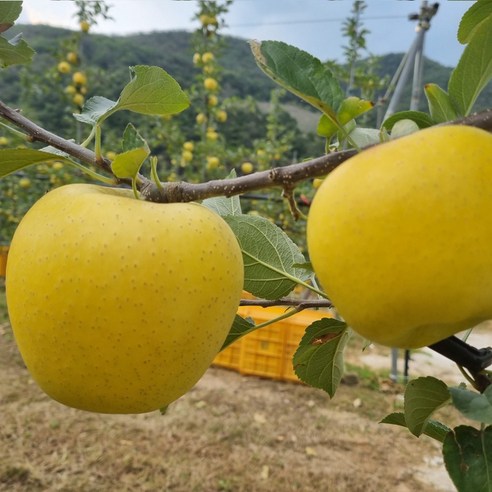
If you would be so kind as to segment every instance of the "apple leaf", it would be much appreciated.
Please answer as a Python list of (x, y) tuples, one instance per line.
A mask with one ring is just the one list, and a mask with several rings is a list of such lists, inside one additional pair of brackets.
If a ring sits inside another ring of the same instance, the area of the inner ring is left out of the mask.
[(13, 26), (13, 25), (18, 18), (21, 13), (22, 9), (22, 1), (10, 1), (6, 2), (0, 2), (0, 33), (4, 32)]
[(82, 113), (74, 113), (73, 115), (78, 121), (95, 126), (103, 117), (107, 117), (117, 104), (117, 102), (101, 96), (94, 96), (86, 101), (83, 108)]
[(345, 125), (357, 117), (363, 114), (373, 108), (374, 104), (370, 101), (364, 100), (354, 96), (350, 96), (342, 101), (336, 115), (336, 119), (338, 124), (324, 114), (321, 117), (318, 123), (317, 130), (318, 135), (328, 138), (332, 137), (336, 132), (340, 130), (340, 126)]
[(492, 78), (492, 47), (492, 15), (489, 15), (474, 29), (472, 37), (464, 50), (456, 67), (451, 74), (448, 86), (449, 95), (459, 115), (465, 116), (470, 113), (477, 98), (484, 88)]
[(343, 92), (336, 78), (327, 66), (318, 59), (306, 52), (295, 47), (279, 41), (252, 41), (251, 48), (257, 64), (274, 81), (327, 115), (331, 120), (336, 121), (336, 111), (344, 98)]
[(221, 351), (223, 350), (240, 338), (245, 335), (255, 330), (255, 324), (247, 319), (244, 318), (236, 314), (233, 324), (229, 333), (221, 349)]
[(40, 150), (30, 149), (0, 149), (0, 177), (3, 177), (31, 165), (40, 163), (56, 159), (60, 160), (60, 155)]
[(435, 123), (432, 119), (427, 113), (418, 111), (408, 110), (410, 111), (402, 111), (394, 114), (389, 117), (383, 122), (382, 127), (390, 132), (396, 122), (404, 119), (408, 119), (414, 121), (418, 126), (421, 129), (429, 127), (435, 124)]
[(31, 61), (35, 53), (34, 51), (22, 37), (22, 34), (19, 34), (10, 40), (0, 37), (0, 66), (5, 67), (17, 64), (24, 64)]
[(381, 133), (378, 129), (355, 127), (349, 134), (351, 141), (357, 145), (361, 149), (368, 146), (381, 143)]
[[(203, 199), (202, 204), (219, 215), (223, 217), (229, 215), (241, 215), (242, 213), (240, 199), (238, 194), (233, 196), (229, 197), (222, 196)], [(231, 179), (237, 177), (236, 171), (233, 169), (225, 179)]]
[(403, 119), (396, 122), (393, 126), (391, 132), (391, 139), (399, 138), (414, 133), (419, 130), (419, 126), (413, 120), (407, 119)]
[(457, 114), (452, 104), (449, 94), (436, 84), (432, 83), (429, 83), (424, 86), (425, 97), (426, 96), (431, 117), (436, 123), (439, 123), (453, 120), (457, 118)]
[(465, 12), (460, 22), (457, 36), (460, 43), (465, 44), (469, 43), (475, 33), (480, 27), (482, 23), (492, 16), (492, 3), (488, 0), (478, 0)]
[(112, 170), (116, 177), (121, 178), (130, 178), (134, 179), (137, 175), (142, 165), (149, 155), (150, 151), (147, 142), (143, 139), (131, 122), (127, 126), (124, 133), (122, 144), (123, 153), (117, 154), (111, 165)]
[(166, 115), (178, 113), (182, 111), (188, 107), (190, 103), (188, 97), (182, 90), (177, 81), (169, 75), (166, 71), (159, 67), (138, 65), (130, 68), (131, 80), (122, 91), (116, 105), (115, 110), (127, 110), (143, 114), (154, 115)]
[(430, 377), (421, 377), (411, 381), (407, 385), (404, 396), (404, 412), (406, 425), (412, 434), (418, 437), (424, 432), (427, 425), (432, 414), (450, 401), (450, 394), (447, 385), (442, 381), (436, 378)]
[(309, 325), (293, 358), (294, 370), (299, 379), (313, 387), (322, 389), (333, 397), (342, 378), (344, 367), (343, 352), (350, 336), (350, 331), (344, 322), (331, 318), (323, 318)]
[(223, 217), (232, 215), (237, 216), (242, 214), (240, 200), (238, 195), (230, 197), (224, 197), (224, 196), (205, 199), (202, 202), (202, 204), (219, 215)]
[(187, 108), (190, 103), (188, 97), (182, 90), (177, 81), (160, 67), (139, 65), (130, 68), (131, 80), (122, 91), (116, 102), (100, 96), (91, 97), (85, 104), (81, 114), (73, 114), (77, 120), (91, 125), (100, 124), (111, 115), (120, 110), (127, 110), (138, 113), (150, 115), (166, 115), (178, 113)]
[(443, 452), (444, 462), (449, 475), (453, 482), (459, 492), (490, 492), (492, 489), (492, 425), (480, 430), (465, 425), (457, 427), (447, 434), (443, 444)]
[[(429, 419), (422, 434), (424, 434), (440, 442), (444, 442), (446, 435), (452, 430), (444, 424), (440, 422), (435, 420)], [(401, 426), (407, 428), (407, 426), (404, 413), (400, 412), (395, 412), (388, 415), (379, 422), (382, 423)]]
[(305, 270), (294, 266), (296, 264), (305, 263), (305, 258), (299, 249), (285, 233), (278, 227), (265, 218), (257, 216), (241, 215), (235, 216), (229, 215), (224, 218), (236, 235), (242, 251), (245, 268), (245, 275), (244, 288), (255, 296), (267, 299), (277, 299), (286, 295), (296, 286), (298, 280), (305, 281), (312, 276)]
[(485, 391), (482, 394), (459, 387), (449, 389), (454, 406), (467, 418), (487, 424), (492, 424), (492, 385), (487, 387)]
[(141, 135), (132, 123), (128, 123), (124, 131), (121, 146), (123, 152), (141, 148), (145, 148), (148, 149), (148, 145), (145, 139)]

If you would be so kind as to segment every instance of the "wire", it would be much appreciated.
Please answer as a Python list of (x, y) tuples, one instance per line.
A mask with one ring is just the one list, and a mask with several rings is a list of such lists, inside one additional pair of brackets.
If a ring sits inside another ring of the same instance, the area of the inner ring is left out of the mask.
[[(346, 20), (345, 18), (328, 18), (324, 19), (312, 19), (298, 20), (286, 21), (264, 22), (260, 23), (256, 22), (249, 23), (233, 24), (229, 24), (224, 27), (229, 28), (262, 26), (283, 25), (306, 24), (322, 23), (331, 22), (342, 22)], [(378, 16), (366, 17), (362, 19), (363, 21), (372, 20), (399, 19), (407, 19), (407, 16), (397, 15), (390, 15), (386, 16)]]

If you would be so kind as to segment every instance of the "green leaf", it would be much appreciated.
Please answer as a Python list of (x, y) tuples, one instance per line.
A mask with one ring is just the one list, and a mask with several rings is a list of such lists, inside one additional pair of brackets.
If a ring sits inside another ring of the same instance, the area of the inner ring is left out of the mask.
[(424, 91), (426, 96), (431, 117), (436, 123), (439, 123), (454, 120), (458, 116), (452, 104), (449, 94), (436, 84), (433, 83), (429, 83), (424, 86)]
[(448, 92), (454, 106), (459, 114), (465, 116), (470, 113), (477, 98), (483, 89), (488, 83), (492, 77), (492, 30), (492, 17), (490, 16), (477, 26), (456, 67), (451, 74), (448, 86)]
[(322, 114), (318, 122), (317, 129), (317, 134), (328, 139), (335, 135), (339, 128), (332, 119), (328, 118), (325, 114)]
[(470, 42), (475, 33), (480, 27), (482, 23), (492, 16), (492, 2), (489, 0), (478, 0), (466, 11), (461, 20), (458, 31), (458, 41), (462, 44), (466, 44)]
[(349, 135), (352, 142), (353, 142), (361, 149), (368, 146), (381, 143), (381, 135), (380, 131), (375, 129), (369, 128), (364, 128), (356, 127)]
[(466, 426), (458, 426), (446, 436), (443, 445), (443, 455), (446, 468), (458, 492), (492, 492), (492, 427), (489, 426), (482, 430), (478, 430), (472, 427)]
[(9, 41), (2, 37), (0, 37), (0, 66), (5, 67), (18, 64), (24, 64), (31, 61), (35, 53), (33, 49), (26, 43), (21, 34), (19, 34)]
[(142, 114), (157, 115), (166, 115), (178, 113), (187, 108), (190, 104), (187, 96), (182, 90), (176, 80), (160, 67), (139, 65), (139, 66), (130, 67), (131, 80), (122, 91), (113, 112), (116, 110), (127, 110)]
[(435, 124), (431, 117), (426, 113), (418, 111), (409, 110), (396, 113), (387, 118), (382, 124), (382, 128), (390, 131), (396, 122), (404, 119), (408, 119), (414, 121), (418, 126), (421, 129), (429, 127)]
[[(423, 433), (424, 434), (440, 442), (444, 442), (446, 435), (452, 430), (444, 424), (438, 421), (430, 419), (427, 424)], [(379, 422), (381, 423), (401, 426), (407, 428), (407, 426), (404, 413), (400, 412), (395, 412), (388, 415), (383, 419)]]
[(245, 335), (255, 330), (255, 324), (252, 322), (236, 314), (233, 324), (229, 333), (221, 349), (221, 351), (223, 350), (240, 338)]
[(149, 149), (148, 145), (146, 141), (140, 134), (133, 124), (129, 123), (126, 127), (123, 136), (121, 147), (123, 152), (141, 148)]
[(60, 160), (60, 155), (39, 150), (29, 149), (0, 149), (0, 177), (3, 177), (31, 165), (49, 161), (55, 159)]
[(22, 1), (9, 1), (5, 2), (0, 2), (0, 32), (4, 32), (13, 25), (20, 15), (22, 10)]
[(137, 175), (142, 165), (149, 155), (150, 154), (150, 150), (146, 141), (141, 136), (131, 122), (126, 128), (123, 136), (122, 147), (123, 152), (117, 155), (111, 164), (112, 170), (116, 177), (121, 178), (130, 178), (134, 179)]
[[(219, 215), (223, 217), (229, 215), (241, 215), (242, 213), (240, 200), (239, 195), (235, 195), (230, 197), (215, 197), (206, 199), (202, 201), (202, 204), (213, 211)], [(231, 179), (237, 177), (236, 171), (233, 169), (225, 179)]]
[(454, 406), (466, 417), (473, 420), (487, 424), (492, 424), (492, 385), (487, 387), (485, 391), (482, 394), (465, 389), (460, 387), (456, 388), (449, 388)]
[(295, 264), (303, 263), (306, 261), (299, 249), (281, 229), (263, 217), (245, 215), (235, 216), (230, 216), (223, 217), (236, 235), (242, 251), (245, 268), (245, 277), (244, 288), (255, 296), (267, 299), (277, 299), (286, 295), (296, 286), (296, 278), (304, 282), (311, 277), (306, 270), (294, 267)]
[(343, 100), (337, 112), (337, 117), (340, 123), (343, 125), (372, 109), (375, 105), (370, 101), (361, 99), (355, 96), (351, 96)]
[(82, 113), (74, 113), (73, 115), (78, 121), (89, 124), (94, 126), (96, 124), (104, 117), (110, 113), (116, 106), (117, 102), (101, 96), (94, 96), (87, 100), (83, 108)]
[(232, 215), (236, 216), (242, 214), (240, 200), (238, 195), (230, 197), (215, 197), (206, 199), (202, 201), (202, 204), (219, 215), (223, 217)]
[(409, 382), (405, 390), (404, 401), (405, 422), (411, 433), (418, 437), (424, 432), (427, 425), (432, 414), (450, 401), (450, 396), (448, 388), (445, 383), (438, 379), (430, 377), (421, 377)]
[(318, 123), (317, 130), (318, 135), (328, 138), (332, 137), (337, 132), (340, 130), (340, 124), (342, 127), (359, 116), (373, 108), (374, 104), (372, 102), (358, 98), (358, 97), (353, 96), (347, 98), (342, 101), (336, 115), (336, 122), (324, 114), (321, 117)]
[(294, 371), (300, 380), (316, 388), (324, 389), (332, 398), (340, 383), (344, 371), (343, 352), (350, 336), (350, 331), (344, 322), (331, 318), (323, 318), (309, 325), (293, 358)]
[(391, 139), (399, 138), (414, 133), (419, 130), (419, 126), (413, 120), (407, 119), (403, 119), (396, 122), (393, 126), (391, 132)]
[(253, 41), (251, 45), (252, 52), (259, 67), (277, 83), (318, 109), (332, 119), (336, 121), (336, 111), (344, 97), (343, 91), (335, 77), (328, 67), (319, 60), (308, 53), (285, 43), (277, 41)]

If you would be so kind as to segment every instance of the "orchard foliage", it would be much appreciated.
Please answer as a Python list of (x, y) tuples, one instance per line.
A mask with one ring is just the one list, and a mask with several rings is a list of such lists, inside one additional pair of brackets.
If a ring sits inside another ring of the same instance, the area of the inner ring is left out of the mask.
[[(279, 41), (251, 42), (251, 53), (260, 69), (284, 90), (312, 106), (319, 113), (318, 134), (325, 144), (326, 153), (318, 158), (289, 165), (287, 159), (295, 138), (282, 123), (278, 92), (273, 92), (267, 134), (246, 146), (230, 149), (221, 131), (231, 120), (231, 102), (221, 96), (220, 31), (231, 0), (210, 2), (200, 1), (192, 57), (198, 73), (189, 91), (184, 91), (178, 82), (162, 67), (140, 65), (129, 67), (128, 82), (122, 81), (119, 95), (87, 94), (71, 102), (76, 122), (75, 142), (51, 135), (0, 102), (0, 112), (11, 135), (0, 143), (0, 176), (17, 176), (19, 190), (3, 190), (11, 199), (7, 208), (7, 221), (16, 215), (15, 203), (30, 193), (29, 169), (37, 169), (45, 182), (79, 180), (82, 174), (107, 184), (130, 186), (137, 198), (160, 202), (198, 200), (224, 218), (239, 242), (244, 262), (244, 289), (261, 300), (285, 302), (289, 306), (282, 317), (287, 317), (303, 309), (302, 301), (296, 297), (294, 289), (300, 285), (315, 295), (320, 307), (330, 307), (328, 297), (317, 285), (315, 275), (302, 247), (304, 227), (302, 205), (310, 202), (302, 193), (311, 187), (312, 178), (319, 179), (356, 152), (421, 129), (453, 121), (490, 129), (490, 109), (481, 115), (471, 115), (473, 105), (492, 77), (492, 3), (488, 0), (473, 2), (460, 23), (457, 37), (466, 47), (446, 89), (435, 84), (425, 85), (428, 111), (404, 111), (392, 115), (378, 128), (369, 128), (359, 124), (374, 107), (370, 90), (347, 94), (338, 71), (306, 52)], [(415, 436), (426, 435), (443, 443), (443, 454), (448, 472), (459, 491), (492, 490), (492, 480), (486, 471), (492, 467), (492, 388), (489, 371), (472, 372), (461, 369), (470, 387), (451, 388), (433, 377), (420, 378), (406, 385), (404, 411), (387, 416), (383, 422), (407, 427)], [(299, 379), (334, 396), (344, 370), (343, 352), (353, 332), (343, 321), (326, 316), (308, 327), (293, 360)], [(5, 67), (29, 62), (34, 54), (22, 38), (7, 39), (8, 28), (18, 18), (22, 2), (0, 2), (0, 23), (6, 33), (0, 40), (0, 64)], [(264, 217), (258, 203), (252, 205), (238, 195), (266, 188), (279, 188), (296, 222), (293, 234), (288, 234), (288, 221), (275, 210), (272, 217)], [(62, 97), (76, 97), (90, 80), (79, 65), (84, 59), (74, 43), (54, 68), (64, 85), (72, 72), (72, 80)], [(476, 422), (478, 427), (462, 426), (452, 429), (432, 418), (437, 409), (451, 403), (463, 416)], [(224, 347), (260, 326), (237, 315)], [(347, 23), (346, 30), (355, 40), (346, 51), (352, 62), (358, 49), (364, 48), (364, 29)], [(126, 121), (118, 146), (104, 135), (112, 135), (107, 123), (115, 118)], [(193, 116), (191, 137), (177, 122), (191, 112)], [(81, 9), (81, 20), (91, 23), (96, 15), (107, 15), (107, 10), (89, 13)], [(147, 134), (136, 122), (151, 117), (154, 129)], [(47, 145), (42, 148), (20, 148), (33, 139)], [(76, 174), (64, 175), (67, 168), (75, 168)], [(84, 36), (91, 27), (80, 25)], [(352, 84), (358, 80), (352, 71)]]

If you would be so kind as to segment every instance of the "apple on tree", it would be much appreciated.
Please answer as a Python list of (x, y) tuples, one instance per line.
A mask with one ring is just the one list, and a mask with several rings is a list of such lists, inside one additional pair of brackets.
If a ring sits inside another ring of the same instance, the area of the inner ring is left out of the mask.
[(102, 413), (139, 413), (152, 411), (166, 406), (189, 390), (205, 372), (222, 346), (235, 317), (243, 286), (243, 265), (240, 247), (232, 231), (222, 218), (202, 205), (194, 203), (159, 204), (135, 199), (132, 191), (85, 184), (74, 184), (58, 188), (41, 198), (22, 219), (11, 243), (6, 280), (7, 303), (13, 331), (22, 356), (28, 369), (41, 388), (54, 399), (71, 407)]
[(326, 177), (315, 195), (309, 214), (307, 229), (308, 248), (313, 266), (326, 292), (343, 318), (351, 327), (369, 340), (385, 345), (404, 348), (417, 348), (435, 343), (492, 317), (492, 135), (486, 131), (468, 126), (436, 126), (367, 150), (346, 161)]

